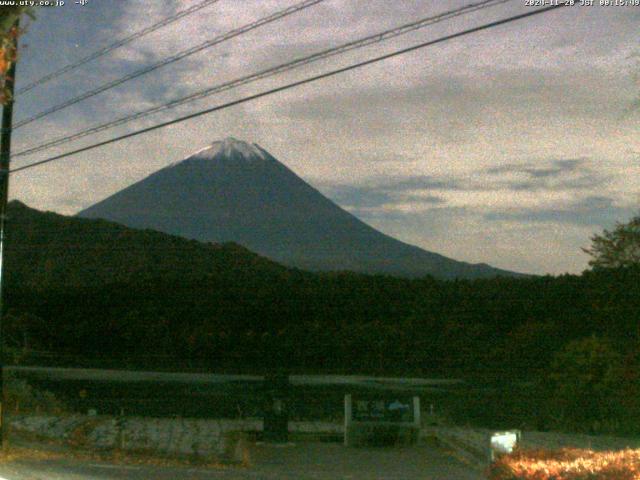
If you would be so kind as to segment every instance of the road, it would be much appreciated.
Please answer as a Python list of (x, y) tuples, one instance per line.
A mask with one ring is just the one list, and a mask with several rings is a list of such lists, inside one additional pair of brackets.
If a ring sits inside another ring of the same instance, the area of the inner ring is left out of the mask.
[(279, 446), (273, 445), (255, 445), (250, 448), (250, 467), (197, 468), (186, 466), (159, 467), (144, 465), (120, 465), (111, 463), (65, 459), (49, 460), (30, 460), (23, 458), (0, 465), (0, 480), (145, 480), (149, 479), (158, 480), (253, 480), (257, 479), (272, 480), (347, 480), (480, 480), (484, 478), (480, 473), (471, 470), (446, 453), (432, 446), (421, 446), (409, 448), (347, 448), (335, 443), (304, 443)]

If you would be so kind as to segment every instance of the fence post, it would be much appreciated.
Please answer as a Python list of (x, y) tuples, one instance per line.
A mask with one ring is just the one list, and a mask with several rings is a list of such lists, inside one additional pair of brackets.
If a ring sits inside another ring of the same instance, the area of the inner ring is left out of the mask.
[(352, 418), (352, 398), (351, 394), (346, 394), (344, 402), (345, 402), (344, 407), (344, 445), (349, 447), (350, 441), (350, 434)]
[(117, 441), (119, 449), (124, 451), (126, 445), (125, 438), (125, 434), (124, 430), (125, 424), (124, 408), (121, 408), (120, 415), (116, 418), (117, 436)]

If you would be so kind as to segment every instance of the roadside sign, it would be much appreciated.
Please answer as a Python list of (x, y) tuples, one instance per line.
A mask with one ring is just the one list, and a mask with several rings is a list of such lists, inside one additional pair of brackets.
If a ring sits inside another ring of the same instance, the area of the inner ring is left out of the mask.
[(420, 417), (420, 403), (419, 398), (405, 395), (384, 394), (375, 396), (345, 395), (345, 445), (354, 445), (371, 441), (376, 441), (376, 437), (393, 437), (396, 443), (416, 443), (421, 424)]
[(352, 417), (354, 421), (363, 422), (392, 422), (413, 423), (414, 416), (413, 401), (413, 397), (391, 397), (382, 399), (380, 398), (362, 398), (356, 397), (352, 402)]

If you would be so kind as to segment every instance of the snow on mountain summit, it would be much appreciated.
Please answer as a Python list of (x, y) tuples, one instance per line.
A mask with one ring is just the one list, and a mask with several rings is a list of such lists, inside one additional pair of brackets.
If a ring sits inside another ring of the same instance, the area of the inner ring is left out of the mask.
[(220, 157), (237, 160), (241, 159), (246, 161), (267, 160), (264, 150), (256, 144), (252, 144), (232, 137), (228, 137), (222, 140), (215, 141), (211, 144), (192, 153), (183, 159), (169, 164), (167, 168), (175, 167), (186, 162), (190, 162), (194, 160), (214, 160)]
[(228, 137), (223, 140), (214, 142), (209, 146), (194, 153), (192, 156), (205, 157), (213, 159), (219, 155), (222, 155), (229, 158), (236, 154), (244, 159), (249, 160), (258, 158), (264, 160), (266, 159), (264, 152), (255, 144), (250, 144), (244, 141), (238, 140), (232, 137)]
[(246, 142), (238, 140), (232, 137), (228, 137), (223, 140), (214, 142), (211, 146), (212, 151), (211, 151), (210, 155), (215, 156), (221, 153), (226, 156), (230, 156), (233, 152), (237, 152), (246, 159), (250, 159), (254, 157), (257, 157), (264, 160), (266, 158), (262, 150), (255, 144), (250, 144)]

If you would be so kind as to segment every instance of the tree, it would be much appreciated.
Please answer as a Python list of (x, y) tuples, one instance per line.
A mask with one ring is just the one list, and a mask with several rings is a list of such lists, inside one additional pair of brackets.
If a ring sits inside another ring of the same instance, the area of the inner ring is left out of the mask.
[(21, 34), (21, 30), (16, 27), (16, 22), (22, 14), (26, 13), (32, 18), (34, 18), (32, 8), (24, 6), (2, 6), (0, 9), (0, 105), (4, 105), (11, 100), (11, 95), (9, 91), (5, 86), (6, 78), (13, 62), (17, 60), (16, 44), (15, 39)]
[(592, 244), (590, 248), (585, 248), (582, 250), (592, 257), (588, 264), (594, 269), (628, 267), (635, 265), (640, 265), (640, 215), (637, 215), (627, 223), (618, 223), (615, 229), (611, 231), (605, 229), (602, 235), (596, 235), (591, 238)]
[(0, 9), (0, 34), (6, 34), (10, 31), (13, 26), (15, 21), (24, 13), (29, 13), (31, 16), (31, 9), (27, 7), (23, 6), (2, 6)]
[(604, 427), (608, 429), (615, 428), (614, 423), (620, 419), (618, 400), (621, 386), (620, 373), (623, 363), (621, 356), (607, 340), (594, 336), (572, 341), (559, 352), (555, 354), (544, 380), (548, 395), (547, 406), (560, 427), (567, 427), (573, 430), (599, 431)]

